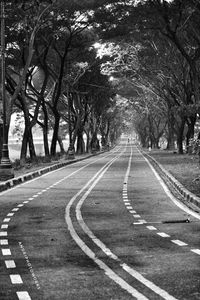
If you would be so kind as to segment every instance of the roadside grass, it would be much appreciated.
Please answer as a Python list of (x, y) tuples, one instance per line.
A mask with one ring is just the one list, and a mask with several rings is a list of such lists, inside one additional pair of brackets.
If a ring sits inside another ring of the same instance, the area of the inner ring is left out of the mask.
[(198, 155), (190, 155), (186, 154), (180, 155), (172, 151), (162, 150), (153, 150), (147, 154), (151, 155), (158, 163), (159, 163), (179, 181), (183, 186), (191, 192), (200, 197), (200, 168), (199, 159)]

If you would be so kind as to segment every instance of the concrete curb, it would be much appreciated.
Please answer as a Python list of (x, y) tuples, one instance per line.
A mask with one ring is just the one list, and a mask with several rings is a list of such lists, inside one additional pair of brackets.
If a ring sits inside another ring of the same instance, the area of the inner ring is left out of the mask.
[(186, 201), (191, 203), (195, 205), (200, 208), (200, 198), (196, 196), (196, 195), (189, 191), (177, 180), (166, 170), (164, 169), (162, 165), (157, 162), (154, 158), (145, 152), (142, 153), (150, 160), (154, 162), (159, 169), (162, 174), (167, 177), (167, 178), (173, 186), (173, 187), (177, 189), (182, 196), (183, 196)]
[(30, 180), (45, 174), (47, 173), (63, 167), (80, 161), (84, 160), (102, 153), (104, 152), (97, 152), (99, 153), (91, 154), (90, 155), (80, 158), (71, 160), (64, 162), (58, 163), (32, 172), (24, 174), (24, 175), (11, 179), (4, 182), (0, 183), (0, 193), (13, 187), (22, 183)]

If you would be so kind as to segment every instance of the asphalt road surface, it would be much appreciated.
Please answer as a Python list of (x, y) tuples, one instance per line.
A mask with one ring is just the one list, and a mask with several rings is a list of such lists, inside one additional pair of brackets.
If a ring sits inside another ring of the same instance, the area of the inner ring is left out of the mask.
[(155, 172), (133, 143), (124, 139), (119, 146), (111, 151), (65, 167), (20, 185), (0, 194), (0, 300), (39, 300), (116, 299), (138, 299), (193, 300), (200, 299), (200, 218), (198, 213), (194, 213), (182, 206), (172, 197)]

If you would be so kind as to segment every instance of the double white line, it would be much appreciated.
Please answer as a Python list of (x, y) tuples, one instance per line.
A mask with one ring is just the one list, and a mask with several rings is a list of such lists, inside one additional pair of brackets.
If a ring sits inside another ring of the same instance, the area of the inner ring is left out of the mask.
[(105, 273), (108, 277), (118, 284), (121, 288), (125, 290), (134, 297), (139, 300), (147, 300), (149, 299), (135, 289), (119, 276), (109, 267), (101, 260), (97, 257), (95, 253), (91, 250), (79, 236), (73, 225), (70, 214), (71, 208), (74, 203), (81, 194), (85, 191), (81, 198), (76, 206), (76, 217), (79, 224), (83, 230), (102, 251), (109, 257), (119, 263), (123, 270), (146, 286), (161, 297), (166, 300), (178, 300), (170, 295), (165, 291), (160, 288), (145, 278), (138, 272), (133, 269), (121, 261), (116, 255), (112, 253), (110, 249), (98, 239), (88, 227), (85, 223), (82, 217), (81, 210), (82, 204), (93, 189), (103, 176), (108, 169), (126, 150), (125, 148), (124, 150), (109, 162), (104, 165), (87, 183), (70, 201), (67, 206), (65, 212), (65, 219), (68, 226), (69, 231), (71, 235), (74, 240), (84, 253), (94, 261)]

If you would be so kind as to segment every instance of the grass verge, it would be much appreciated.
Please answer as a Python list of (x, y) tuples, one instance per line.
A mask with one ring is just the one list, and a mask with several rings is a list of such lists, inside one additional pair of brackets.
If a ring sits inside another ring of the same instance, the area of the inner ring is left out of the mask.
[(181, 155), (175, 153), (171, 151), (163, 150), (153, 150), (147, 154), (151, 155), (158, 163), (159, 163), (179, 181), (183, 186), (191, 192), (200, 197), (200, 170), (199, 157), (197, 156), (185, 154)]

